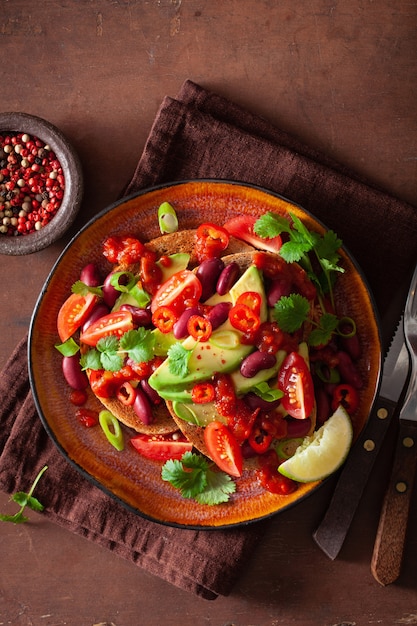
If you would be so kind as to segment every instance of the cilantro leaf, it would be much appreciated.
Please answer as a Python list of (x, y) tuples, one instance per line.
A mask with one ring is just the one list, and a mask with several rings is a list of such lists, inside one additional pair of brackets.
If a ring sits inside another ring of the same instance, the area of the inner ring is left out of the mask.
[(339, 259), (340, 259), (340, 255), (338, 252), (342, 245), (342, 240), (338, 238), (335, 232), (330, 230), (323, 235), (316, 244), (316, 252), (319, 258), (323, 259), (327, 259), (331, 264), (336, 266)]
[(307, 299), (299, 294), (294, 293), (287, 296), (282, 296), (276, 303), (272, 315), (282, 331), (290, 333), (294, 332), (299, 329), (306, 320), (307, 320), (310, 309), (310, 305)]
[(111, 371), (118, 371), (123, 365), (123, 357), (118, 353), (119, 347), (119, 341), (117, 337), (113, 335), (101, 338), (97, 343), (96, 347), (100, 355), (100, 360), (102, 368)]
[(263, 238), (272, 238), (284, 232), (291, 233), (291, 228), (289, 220), (277, 214), (270, 212), (264, 214), (255, 222), (254, 229), (255, 234)]
[(80, 295), (85, 296), (89, 293), (92, 293), (100, 297), (104, 294), (101, 287), (95, 287), (89, 286), (80, 280), (78, 280), (72, 285), (71, 289), (72, 293), (75, 293)]
[(337, 328), (339, 323), (338, 319), (335, 315), (328, 313), (324, 313), (320, 318), (319, 322), (319, 326), (312, 331), (308, 337), (308, 341), (309, 345), (314, 346), (318, 346), (326, 344), (330, 339), (332, 334)]
[(280, 249), (280, 256), (288, 263), (300, 262), (303, 258), (306, 253), (310, 251), (310, 246), (308, 243), (301, 241), (297, 241), (295, 238), (283, 244)]
[(127, 353), (130, 358), (139, 363), (142, 362), (147, 362), (151, 360), (154, 355), (155, 337), (150, 330), (148, 330), (143, 327), (139, 327), (138, 329), (129, 331), (124, 334), (120, 340), (120, 349)]
[(91, 369), (92, 370), (97, 370), (102, 369), (101, 357), (100, 352), (94, 348), (89, 350), (82, 355), (80, 359), (80, 363), (83, 370)]
[(171, 374), (182, 377), (188, 375), (188, 364), (192, 351), (185, 348), (183, 346), (179, 341), (169, 348), (167, 353), (169, 358), (168, 365), (169, 370)]
[(171, 459), (167, 461), (162, 468), (161, 476), (163, 480), (167, 481), (180, 490), (182, 496), (186, 498), (192, 498), (201, 504), (213, 505), (228, 501), (230, 494), (236, 491), (236, 485), (229, 475), (219, 471), (213, 471), (208, 462), (203, 456), (190, 452), (186, 452), (179, 461)]
[(19, 511), (13, 515), (0, 514), (0, 521), (11, 522), (16, 524), (19, 523), (24, 523), (28, 521), (28, 517), (24, 516), (23, 512), (26, 507), (27, 506), (33, 510), (37, 511), (41, 511), (45, 508), (39, 501), (39, 500), (32, 495), (43, 473), (47, 470), (48, 466), (44, 466), (36, 476), (28, 493), (24, 492), (17, 492), (11, 496), (10, 500), (15, 502), (20, 505)]

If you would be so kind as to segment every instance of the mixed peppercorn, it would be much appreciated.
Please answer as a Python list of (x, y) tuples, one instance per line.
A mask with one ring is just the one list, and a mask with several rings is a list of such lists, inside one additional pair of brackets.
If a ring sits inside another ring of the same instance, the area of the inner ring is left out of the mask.
[(61, 164), (50, 146), (35, 136), (22, 132), (7, 132), (0, 135), (0, 235), (15, 236), (26, 235), (40, 230), (49, 223), (60, 207), (64, 195), (65, 181)]

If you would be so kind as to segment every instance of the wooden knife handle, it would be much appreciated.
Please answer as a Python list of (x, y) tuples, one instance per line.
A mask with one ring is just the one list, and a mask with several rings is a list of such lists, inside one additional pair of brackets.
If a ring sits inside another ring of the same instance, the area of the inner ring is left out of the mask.
[(417, 463), (417, 423), (404, 420), (400, 420), (399, 430), (392, 470), (388, 487), (383, 504), (372, 558), (371, 567), (372, 574), (380, 584), (385, 585), (392, 583), (397, 579), (400, 573), (406, 537), (408, 517)]
[(332, 559), (336, 558), (344, 542), (376, 459), (388, 429), (389, 424), (396, 408), (396, 404), (383, 398), (379, 397), (375, 402), (366, 427), (352, 449), (342, 470), (326, 513), (317, 530), (313, 533), (313, 537), (321, 549)]

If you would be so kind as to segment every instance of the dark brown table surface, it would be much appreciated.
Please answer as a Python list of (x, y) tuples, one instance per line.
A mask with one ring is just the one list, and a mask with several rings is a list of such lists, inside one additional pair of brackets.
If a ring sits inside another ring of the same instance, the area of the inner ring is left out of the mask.
[[(85, 174), (85, 196), (76, 227), (113, 201), (132, 174), (163, 96), (175, 96), (184, 80), (188, 78), (237, 102), (367, 177), (396, 196), (417, 206), (417, 4), (408, 0), (352, 0), (348, 2), (244, 0), (82, 0), (2, 1), (0, 11), (0, 110), (26, 111), (46, 118), (61, 128), (79, 152)], [(307, 626), (417, 624), (417, 493), (415, 499), (402, 574), (396, 584), (383, 588), (371, 577), (370, 561), (392, 445), (389, 440), (381, 453), (342, 552), (335, 562), (330, 561), (313, 542), (312, 533), (324, 513), (335, 482), (330, 480), (317, 493), (298, 506), (276, 517), (231, 595), (212, 602), (199, 599), (160, 580), (99, 547), (31, 513), (31, 523), (22, 526), (0, 523), (0, 624), (18, 626), (166, 625)], [(2, 269), (0, 355), (1, 366), (27, 330), (36, 298), (49, 271), (68, 238), (30, 257), (1, 257)], [(9, 511), (8, 496), (0, 493), (0, 511)]]

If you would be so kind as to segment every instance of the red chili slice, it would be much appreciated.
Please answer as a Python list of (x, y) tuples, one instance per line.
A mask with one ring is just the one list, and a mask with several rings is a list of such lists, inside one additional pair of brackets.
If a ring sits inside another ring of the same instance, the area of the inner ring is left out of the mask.
[(259, 293), (250, 291), (249, 292), (245, 292), (240, 295), (237, 299), (236, 303), (237, 305), (242, 304), (247, 306), (256, 313), (257, 316), (260, 316), (261, 307), (262, 299)]
[(344, 407), (348, 414), (352, 415), (357, 410), (359, 403), (359, 395), (356, 389), (352, 385), (343, 383), (336, 386), (333, 392), (332, 405), (332, 410), (335, 411), (340, 404)]
[(229, 320), (232, 326), (243, 333), (255, 333), (260, 325), (260, 317), (250, 308), (244, 304), (235, 304), (231, 309), (229, 313)]
[(210, 321), (202, 316), (198, 315), (192, 315), (189, 319), (187, 323), (187, 330), (190, 335), (195, 339), (199, 341), (207, 341), (212, 333), (212, 326)]
[(156, 309), (152, 316), (152, 322), (163, 334), (168, 333), (172, 331), (174, 325), (178, 319), (177, 315), (171, 307), (167, 306), (161, 306)]
[(129, 381), (124, 381), (117, 390), (116, 395), (117, 399), (125, 406), (131, 406), (134, 404), (136, 396), (136, 390)]
[(214, 401), (215, 393), (214, 386), (208, 382), (201, 383), (195, 384), (192, 390), (192, 401), (197, 404), (202, 404)]

